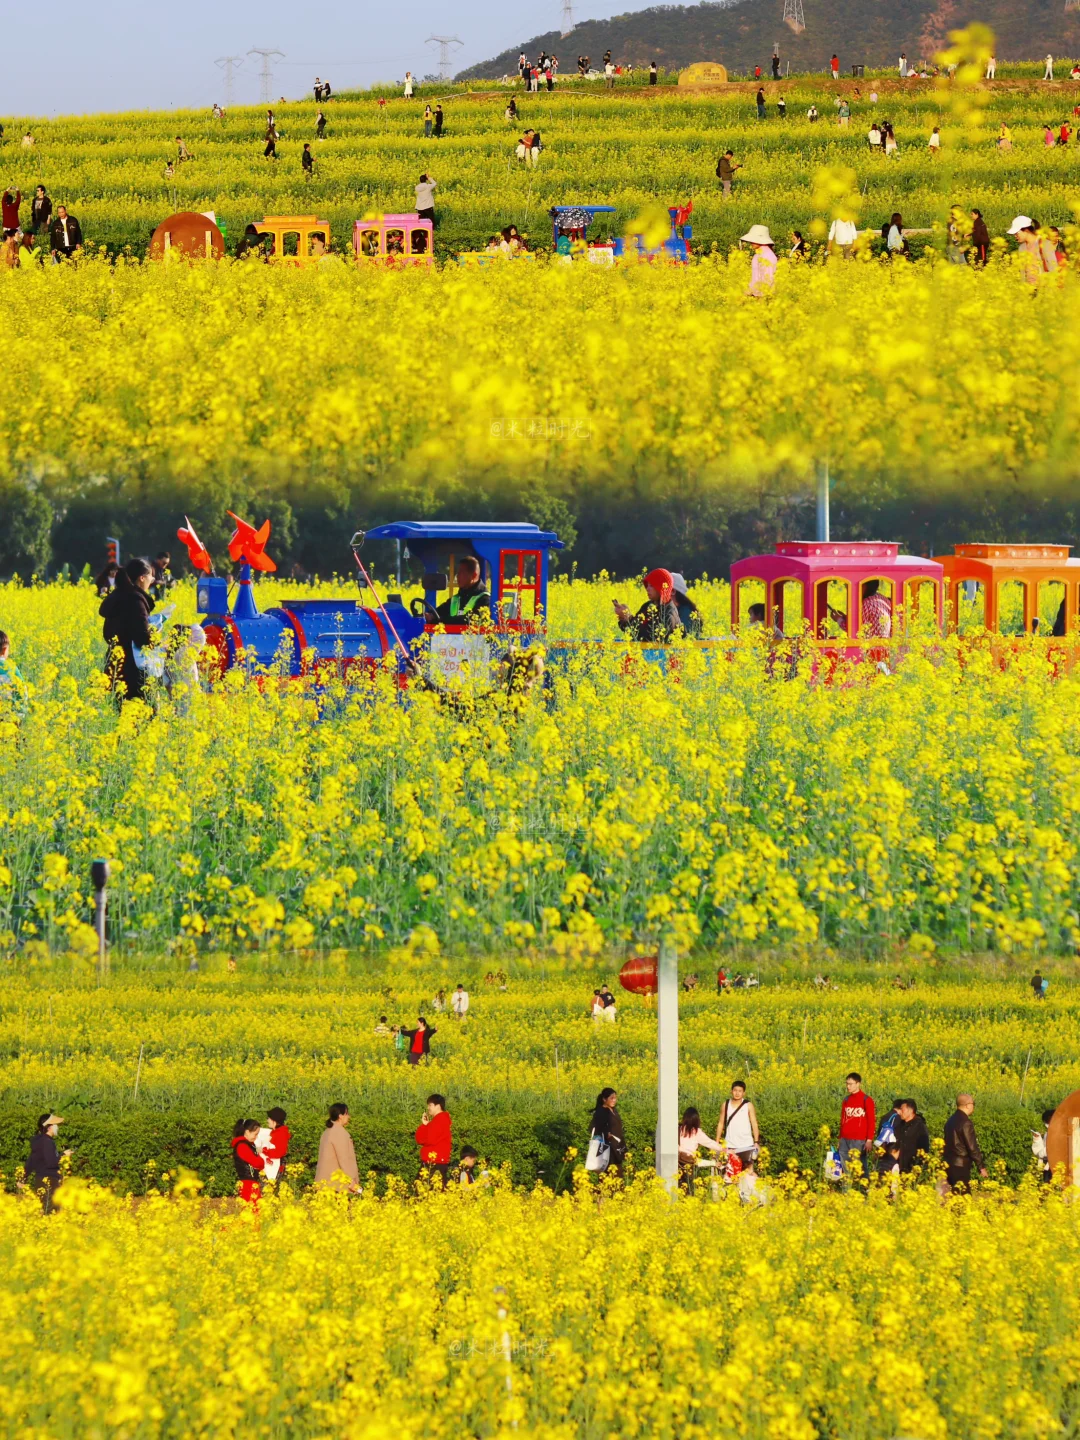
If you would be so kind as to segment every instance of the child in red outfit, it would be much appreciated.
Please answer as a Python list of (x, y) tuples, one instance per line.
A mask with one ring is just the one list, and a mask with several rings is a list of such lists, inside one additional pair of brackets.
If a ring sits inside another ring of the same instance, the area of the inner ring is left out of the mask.
[(278, 1186), (284, 1180), (291, 1134), (286, 1124), (286, 1113), (281, 1107), (274, 1107), (267, 1112), (268, 1124), (271, 1134), (269, 1145), (264, 1145), (261, 1153), (265, 1162), (279, 1162), (269, 1167), (273, 1172), (273, 1180)]
[(235, 1168), (240, 1185), (241, 1200), (256, 1207), (261, 1195), (259, 1180), (265, 1168), (264, 1160), (255, 1149), (255, 1141), (260, 1127), (257, 1121), (248, 1119), (237, 1122), (231, 1143)]
[(439, 1173), (443, 1187), (447, 1184), (449, 1163), (452, 1155), (452, 1131), (451, 1118), (445, 1109), (445, 1097), (439, 1094), (433, 1094), (428, 1097), (424, 1117), (415, 1132), (415, 1138), (420, 1148), (420, 1162), (433, 1176)]

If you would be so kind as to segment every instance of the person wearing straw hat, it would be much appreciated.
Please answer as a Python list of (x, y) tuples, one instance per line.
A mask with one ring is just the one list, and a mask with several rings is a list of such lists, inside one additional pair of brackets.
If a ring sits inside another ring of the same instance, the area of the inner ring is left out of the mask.
[(755, 224), (740, 240), (754, 247), (750, 285), (747, 293), (755, 298), (763, 298), (771, 292), (775, 279), (777, 264), (777, 257), (772, 247), (774, 243), (767, 226), (762, 224)]
[(60, 1163), (61, 1157), (56, 1141), (59, 1126), (64, 1123), (62, 1118), (50, 1111), (40, 1116), (25, 1169), (26, 1184), (40, 1196), (44, 1214), (52, 1214), (54, 1193), (61, 1183)]

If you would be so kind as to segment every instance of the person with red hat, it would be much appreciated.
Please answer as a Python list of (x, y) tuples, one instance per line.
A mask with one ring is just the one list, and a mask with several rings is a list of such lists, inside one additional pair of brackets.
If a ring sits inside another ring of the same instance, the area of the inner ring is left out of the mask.
[(629, 632), (633, 639), (653, 643), (666, 643), (675, 635), (682, 632), (678, 609), (674, 599), (674, 586), (671, 571), (658, 567), (645, 576), (644, 582), (647, 600), (634, 615), (623, 602), (613, 601), (620, 629)]

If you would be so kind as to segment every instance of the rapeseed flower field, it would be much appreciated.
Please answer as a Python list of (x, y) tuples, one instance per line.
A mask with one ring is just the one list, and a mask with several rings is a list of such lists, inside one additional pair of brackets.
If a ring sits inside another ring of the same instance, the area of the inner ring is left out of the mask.
[(0, 1196), (1, 1381), (7, 1432), (66, 1440), (87, 1436), (492, 1436), (735, 1436), (777, 1440), (910, 1435), (942, 1440), (1069, 1435), (1075, 1428), (1080, 1300), (1069, 1276), (1080, 1261), (1074, 1205), (1032, 1184), (942, 1203), (930, 1187), (860, 1197), (811, 1193), (797, 1179), (771, 1182), (754, 1206), (692, 1198), (673, 1204), (652, 1181), (598, 1199), (587, 1185), (554, 1198), (548, 1189), (515, 1193), (498, 1182), (464, 1194), (264, 1201), (258, 1215), (205, 1208), (182, 1179), (177, 1198), (152, 1197), (137, 1206), (69, 1183), (60, 1212), (43, 1222), (36, 1202)]

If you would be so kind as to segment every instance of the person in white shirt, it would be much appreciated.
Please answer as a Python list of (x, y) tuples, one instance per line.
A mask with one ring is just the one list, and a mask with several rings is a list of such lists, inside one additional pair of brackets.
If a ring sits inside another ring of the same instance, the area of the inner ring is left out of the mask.
[(404, 86), (404, 98), (411, 99), (413, 95), (413, 78), (410, 71), (406, 71)]
[(609, 60), (605, 65), (604, 69), (605, 77), (605, 87), (610, 89), (614, 87), (615, 77), (615, 65)]
[(996, 78), (996, 58), (992, 56), (987, 60), (985, 79), (992, 80)]
[(940, 152), (941, 140), (939, 127), (935, 126), (929, 139), (927, 147), (932, 157)]
[(882, 136), (881, 131), (876, 121), (871, 126), (867, 136), (868, 145), (871, 151), (880, 151), (882, 144)]
[(901, 53), (898, 63), (898, 72), (901, 79), (907, 78), (908, 72), (908, 66), (906, 53)]
[(887, 250), (890, 257), (905, 254), (908, 248), (904, 236), (902, 218), (900, 212), (893, 212), (887, 233)]
[(1052, 54), (1048, 54), (1046, 58), (1045, 67), (1044, 80), (1049, 81), (1053, 81), (1053, 58)]
[(689, 1193), (693, 1193), (698, 1151), (704, 1148), (717, 1154), (723, 1151), (723, 1146), (702, 1129), (699, 1111), (692, 1106), (685, 1110), (679, 1129), (678, 1143), (679, 1179), (680, 1187)]
[(717, 1129), (716, 1139), (723, 1144), (728, 1152), (737, 1156), (744, 1167), (754, 1159), (759, 1142), (759, 1131), (755, 1107), (746, 1097), (746, 1084), (739, 1079), (732, 1083), (730, 1097), (722, 1107)]
[(433, 175), (425, 172), (421, 175), (419, 183), (415, 187), (417, 213), (420, 218), (429, 220), (434, 223), (435, 218), (434, 201), (434, 192), (437, 187), (437, 183)]
[(858, 237), (858, 229), (854, 221), (838, 219), (832, 222), (828, 235), (828, 249), (830, 254), (838, 254), (849, 258)]
[(463, 1019), (469, 1007), (469, 995), (460, 982), (451, 996), (451, 1010), (457, 1019)]

